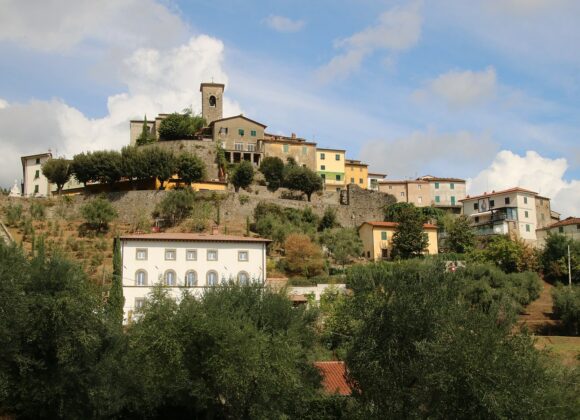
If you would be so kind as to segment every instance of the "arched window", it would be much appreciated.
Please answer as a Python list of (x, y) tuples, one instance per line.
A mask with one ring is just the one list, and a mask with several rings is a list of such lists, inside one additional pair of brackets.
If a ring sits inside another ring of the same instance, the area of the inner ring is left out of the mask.
[(138, 286), (146, 286), (147, 284), (147, 272), (143, 270), (138, 270), (135, 275), (135, 285)]
[(186, 272), (185, 277), (185, 286), (188, 287), (192, 287), (197, 286), (197, 275), (195, 271), (191, 270)]
[(176, 273), (172, 270), (167, 270), (165, 273), (165, 284), (168, 286), (176, 286)]
[(245, 285), (249, 283), (249, 275), (248, 273), (244, 271), (240, 271), (237, 276), (238, 281), (241, 285)]
[(216, 105), (216, 97), (213, 95), (212, 94), (209, 98), (209, 106), (211, 107), (215, 107)]
[(208, 287), (209, 286), (217, 286), (218, 284), (218, 274), (216, 271), (210, 270), (212, 271), (208, 271), (206, 277)]

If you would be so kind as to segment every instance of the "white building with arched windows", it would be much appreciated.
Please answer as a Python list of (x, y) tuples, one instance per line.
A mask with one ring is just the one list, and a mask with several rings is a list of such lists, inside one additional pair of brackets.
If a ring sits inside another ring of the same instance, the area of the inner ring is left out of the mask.
[(153, 286), (160, 283), (166, 286), (173, 297), (179, 299), (184, 289), (195, 295), (201, 294), (205, 288), (215, 286), (233, 280), (242, 283), (255, 282), (264, 283), (266, 276), (266, 247), (270, 241), (268, 239), (215, 234), (169, 233), (154, 233), (153, 234), (127, 235), (121, 237), (123, 293), (125, 298), (124, 315), (124, 323), (130, 322), (135, 310), (139, 309), (151, 291)]

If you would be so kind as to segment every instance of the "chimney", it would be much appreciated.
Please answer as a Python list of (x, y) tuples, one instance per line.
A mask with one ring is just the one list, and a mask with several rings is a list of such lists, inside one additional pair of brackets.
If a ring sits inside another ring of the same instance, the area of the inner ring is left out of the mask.
[(219, 227), (217, 225), (213, 225), (212, 228), (212, 235), (218, 235), (219, 233)]
[(291, 133), (291, 137), (292, 139), (296, 139), (296, 133)]

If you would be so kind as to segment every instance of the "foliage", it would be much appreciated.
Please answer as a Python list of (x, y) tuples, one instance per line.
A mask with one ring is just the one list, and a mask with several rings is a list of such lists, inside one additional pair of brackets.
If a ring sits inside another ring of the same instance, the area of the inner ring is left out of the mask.
[(580, 286), (576, 285), (572, 287), (560, 285), (553, 289), (553, 308), (555, 317), (561, 320), (564, 328), (567, 333), (576, 336), (580, 335)]
[(308, 168), (295, 165), (288, 164), (284, 172), (284, 186), (293, 191), (300, 191), (306, 195), (309, 202), (310, 202), (312, 193), (322, 190), (323, 186), (322, 180), (318, 174)]
[(318, 229), (319, 231), (323, 231), (327, 229), (331, 229), (339, 225), (337, 219), (336, 213), (336, 209), (331, 207), (327, 207), (319, 224)]
[(136, 140), (136, 144), (139, 146), (152, 143), (156, 141), (155, 137), (155, 133), (150, 132), (150, 128), (148, 127), (148, 123), (146, 115), (145, 114), (142, 129), (142, 130), (140, 134)]
[(355, 229), (345, 228), (337, 228), (333, 229), (327, 229), (322, 233), (320, 238), (321, 242), (329, 251), (335, 261), (343, 266), (343, 267), (353, 259), (361, 256), (363, 249), (363, 245), (358, 233)]
[(181, 181), (190, 184), (194, 182), (199, 182), (205, 178), (205, 165), (201, 159), (197, 156), (189, 153), (182, 153), (177, 157), (176, 162), (176, 166), (177, 174)]
[(116, 237), (114, 241), (113, 252), (113, 273), (112, 282), (107, 302), (106, 311), (110, 321), (116, 327), (121, 328), (123, 321), (123, 314), (125, 299), (123, 295), (122, 278), (121, 244), (119, 237)]
[(175, 158), (172, 152), (156, 146), (154, 147), (147, 147), (142, 152), (143, 161), (146, 169), (146, 173), (151, 177), (157, 178), (160, 183), (160, 190), (164, 189), (164, 183), (173, 175), (175, 168)]
[(394, 222), (398, 222), (402, 214), (407, 212), (416, 211), (418, 214), (422, 212), (411, 203), (402, 202), (398, 202), (384, 207), (385, 221)]
[(14, 204), (13, 202), (9, 201), (7, 205), (5, 205), (4, 209), (5, 221), (7, 225), (13, 227), (17, 227), (20, 223), (22, 217), (22, 213), (23, 209), (21, 204)]
[(56, 184), (58, 194), (60, 194), (64, 185), (68, 182), (71, 176), (71, 162), (63, 158), (58, 158), (56, 159), (50, 159), (42, 165), (42, 171), (43, 175), (47, 178), (50, 183)]
[(121, 151), (121, 159), (122, 175), (132, 181), (138, 179), (146, 179), (150, 177), (146, 167), (142, 149), (131, 146), (124, 146)]
[(285, 257), (285, 266), (288, 273), (293, 274), (303, 275), (307, 277), (312, 277), (321, 274), (324, 269), (324, 261), (320, 247), (311, 241), (308, 235), (297, 233), (291, 233), (286, 239), (284, 243)]
[(173, 140), (192, 139), (198, 131), (206, 125), (205, 119), (198, 115), (192, 115), (190, 110), (187, 110), (184, 114), (177, 113), (173, 113), (164, 118), (160, 123), (159, 132), (159, 140)]
[(402, 208), (397, 217), (398, 224), (395, 232), (393, 236), (393, 245), (392, 254), (394, 258), (399, 258), (406, 259), (421, 256), (424, 251), (429, 246), (428, 237), (424, 230), (423, 224), (424, 220), (423, 216), (414, 208), (413, 207)]
[(284, 174), (284, 163), (281, 158), (275, 157), (265, 157), (261, 162), (259, 169), (264, 175), (267, 185), (268, 191), (275, 191), (282, 186), (283, 182)]
[(218, 168), (218, 177), (220, 181), (226, 181), (226, 171), (228, 163), (225, 156), (225, 151), (222, 147), (219, 141), (216, 145), (216, 158), (215, 162)]
[(539, 266), (537, 251), (527, 244), (520, 240), (512, 240), (507, 236), (493, 236), (487, 242), (481, 254), (484, 261), (494, 263), (504, 271), (508, 273), (528, 271), (537, 271)]
[(304, 210), (283, 207), (273, 204), (263, 202), (259, 202), (254, 211), (254, 231), (261, 236), (271, 239), (279, 245), (285, 241), (287, 236), (291, 233), (303, 233), (313, 235), (316, 231), (319, 221), (315, 214), (308, 208)]
[(155, 214), (167, 220), (170, 224), (174, 225), (190, 216), (195, 203), (196, 194), (191, 188), (186, 188), (184, 189), (175, 189), (167, 192), (165, 196), (158, 204), (155, 210)]
[(77, 180), (85, 185), (89, 182), (96, 182), (112, 184), (116, 182), (122, 177), (123, 173), (122, 157), (120, 153), (116, 151), (97, 151), (93, 152), (83, 153), (74, 156), (71, 165), (71, 172)]
[(88, 153), (81, 153), (73, 156), (73, 159), (71, 165), (71, 171), (75, 178), (80, 182), (86, 187), (87, 183), (95, 180), (96, 176), (96, 169), (92, 159), (92, 155), (89, 151)]
[(579, 415), (579, 408), (574, 399), (579, 391), (578, 384), (560, 383), (561, 377), (552, 372), (542, 354), (536, 350), (529, 336), (513, 332), (513, 318), (502, 302), (491, 305), (485, 312), (462, 297), (462, 280), (453, 273), (446, 273), (436, 264), (408, 262), (396, 264), (372, 264), (356, 267), (349, 272), (348, 281), (353, 290), (347, 306), (353, 320), (346, 334), (351, 336), (346, 358), (349, 381), (355, 389), (354, 394), (366, 411), (365, 418), (561, 418), (572, 418)]
[(45, 216), (45, 206), (42, 202), (34, 201), (30, 204), (30, 206), (29, 210), (31, 218), (35, 220), (44, 220)]
[(475, 236), (473, 231), (466, 216), (462, 215), (454, 219), (447, 230), (446, 244), (447, 248), (450, 252), (461, 253), (469, 252), (474, 247), (475, 241)]
[(572, 278), (573, 283), (580, 284), (580, 241), (574, 240), (563, 235), (559, 234), (553, 234), (549, 233), (543, 250), (540, 257), (543, 274), (545, 279), (552, 283), (558, 282), (568, 283), (568, 246), (570, 246), (570, 250)]
[(214, 212), (214, 208), (212, 204), (208, 202), (202, 201), (197, 201), (193, 207), (187, 220), (185, 224), (185, 228), (187, 232), (202, 232), (208, 229), (211, 221), (212, 221), (212, 215)]
[(236, 194), (240, 188), (247, 188), (253, 182), (254, 172), (253, 165), (247, 161), (243, 161), (235, 167), (231, 180), (234, 187)]
[(118, 216), (117, 212), (110, 202), (106, 198), (98, 197), (93, 199), (81, 207), (80, 211), (86, 223), (90, 228), (100, 232), (108, 228), (108, 224)]

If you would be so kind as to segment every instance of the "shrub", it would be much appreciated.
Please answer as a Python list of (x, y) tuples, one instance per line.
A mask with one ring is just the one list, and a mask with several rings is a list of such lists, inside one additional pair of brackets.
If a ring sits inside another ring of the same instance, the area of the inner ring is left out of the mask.
[(22, 204), (14, 204), (10, 201), (4, 208), (5, 220), (7, 225), (13, 227), (18, 227), (21, 221), (22, 215)]
[(336, 213), (336, 209), (335, 209), (331, 207), (327, 207), (325, 210), (324, 214), (319, 224), (318, 229), (319, 231), (323, 231), (326, 229), (331, 229), (337, 226), (338, 226), (337, 218)]
[(552, 283), (559, 282), (568, 283), (568, 246), (570, 248), (572, 279), (573, 283), (580, 283), (580, 241), (572, 239), (560, 234), (549, 234), (547, 238), (545, 246), (540, 257), (543, 274), (545, 279)]
[(304, 233), (311, 235), (315, 234), (319, 221), (318, 217), (314, 214), (310, 208), (303, 210), (281, 207), (275, 204), (260, 202), (254, 210), (254, 223), (255, 231), (262, 236), (272, 239), (278, 244), (282, 244), (288, 235), (293, 232)]
[(311, 195), (315, 192), (322, 190), (323, 184), (321, 177), (319, 175), (308, 168), (294, 165), (287, 165), (284, 175), (284, 186), (293, 191), (300, 191), (306, 195), (309, 202), (311, 201)]
[(553, 306), (554, 315), (562, 321), (563, 327), (568, 334), (575, 335), (580, 335), (580, 286), (575, 285), (571, 288), (568, 286), (558, 285), (553, 291), (553, 297), (554, 301)]
[(195, 192), (190, 188), (183, 189), (171, 190), (166, 195), (156, 207), (155, 214), (167, 220), (171, 225), (175, 225), (184, 219), (190, 216), (195, 202)]
[(235, 167), (233, 174), (231, 178), (231, 181), (234, 186), (235, 192), (238, 192), (240, 188), (247, 188), (252, 182), (254, 175), (254, 170), (251, 162), (243, 161)]
[(284, 173), (284, 162), (280, 158), (276, 157), (267, 157), (262, 160), (259, 169), (264, 175), (268, 190), (271, 191), (275, 191), (282, 186)]
[(161, 121), (159, 129), (159, 136), (160, 140), (173, 140), (190, 139), (194, 137), (195, 133), (205, 126), (205, 120), (200, 116), (191, 114), (191, 111), (187, 110), (184, 114), (172, 113)]
[(89, 228), (97, 231), (98, 232), (108, 229), (108, 224), (118, 216), (117, 212), (110, 202), (105, 198), (99, 197), (92, 200), (88, 203), (82, 206), (80, 210), (86, 224)]
[(42, 166), (42, 172), (45, 177), (52, 183), (57, 184), (57, 191), (59, 196), (63, 187), (69, 180), (71, 176), (71, 162), (63, 158), (58, 158), (56, 159), (51, 159), (45, 162)]
[(288, 236), (284, 244), (286, 268), (290, 274), (294, 274), (303, 275), (307, 277), (313, 277), (322, 273), (324, 268), (324, 261), (320, 247), (313, 243), (309, 237), (305, 234), (293, 233)]
[(35, 220), (44, 220), (45, 216), (45, 207), (41, 202), (33, 201), (30, 206), (29, 210), (31, 217)]
[(240, 205), (243, 205), (248, 203), (250, 199), (251, 198), (247, 195), (240, 195), (239, 197), (239, 201)]
[(176, 166), (177, 174), (181, 181), (185, 183), (190, 184), (194, 182), (198, 182), (204, 179), (206, 171), (204, 162), (197, 156), (189, 153), (183, 153), (177, 157), (176, 162)]

